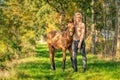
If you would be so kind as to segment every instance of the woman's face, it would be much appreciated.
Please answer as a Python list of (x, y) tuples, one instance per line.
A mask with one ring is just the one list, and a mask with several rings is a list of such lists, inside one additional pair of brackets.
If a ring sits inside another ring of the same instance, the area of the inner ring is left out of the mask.
[(81, 15), (76, 15), (75, 17), (75, 21), (78, 22), (82, 21), (81, 20)]

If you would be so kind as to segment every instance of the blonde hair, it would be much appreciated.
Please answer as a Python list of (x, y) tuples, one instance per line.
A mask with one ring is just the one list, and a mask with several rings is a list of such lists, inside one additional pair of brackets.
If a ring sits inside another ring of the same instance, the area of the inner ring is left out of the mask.
[(74, 16), (74, 24), (76, 24), (76, 23), (75, 19), (77, 15), (80, 15), (81, 20), (82, 18), (82, 14), (80, 12), (76, 12)]
[(74, 17), (75, 19), (76, 15), (80, 15), (82, 19), (82, 14), (80, 12), (76, 12), (78, 13), (75, 13)]

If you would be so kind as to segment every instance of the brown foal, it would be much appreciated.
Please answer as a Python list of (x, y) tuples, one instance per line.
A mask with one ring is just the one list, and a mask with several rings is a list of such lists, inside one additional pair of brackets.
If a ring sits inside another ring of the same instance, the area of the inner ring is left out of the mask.
[(74, 31), (74, 27), (73, 22), (68, 22), (66, 31), (60, 32), (56, 31), (52, 31), (47, 34), (47, 42), (49, 50), (50, 55), (51, 69), (54, 70), (55, 70), (55, 65), (54, 58), (56, 49), (61, 49), (63, 54), (63, 59), (62, 66), (63, 72), (65, 70), (65, 66), (66, 56), (66, 50), (68, 50), (70, 54), (70, 57), (72, 64), (73, 67), (72, 54), (72, 44)]

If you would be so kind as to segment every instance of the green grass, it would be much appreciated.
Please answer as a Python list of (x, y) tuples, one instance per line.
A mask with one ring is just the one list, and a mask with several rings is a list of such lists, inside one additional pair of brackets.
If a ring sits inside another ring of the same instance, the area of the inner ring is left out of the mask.
[(64, 72), (62, 70), (62, 54), (60, 50), (57, 51), (55, 57), (55, 61), (56, 69), (55, 71), (51, 71), (50, 66), (49, 54), (48, 50), (47, 45), (39, 45), (37, 49), (37, 53), (36, 56), (26, 58), (19, 60), (21, 62), (14, 66), (14, 68), (13, 72), (9, 78), (6, 78), (6, 80), (120, 80), (120, 60), (119, 62), (113, 61), (106, 61), (101, 59), (97, 59), (97, 57), (95, 55), (87, 54), (88, 61), (87, 70), (85, 73), (82, 73), (82, 58), (80, 54), (79, 53), (77, 58), (78, 60), (78, 72), (73, 72), (73, 70), (71, 66), (70, 57), (69, 53), (67, 51), (66, 68)]

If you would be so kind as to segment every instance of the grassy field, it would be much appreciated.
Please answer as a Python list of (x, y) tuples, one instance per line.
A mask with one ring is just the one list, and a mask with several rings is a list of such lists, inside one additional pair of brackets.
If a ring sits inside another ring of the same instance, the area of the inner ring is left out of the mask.
[(120, 61), (107, 61), (100, 59), (97, 58), (97, 56), (91, 54), (87, 54), (88, 61), (87, 70), (85, 73), (82, 73), (82, 58), (80, 54), (78, 54), (78, 72), (73, 72), (73, 70), (71, 66), (70, 57), (69, 53), (67, 51), (66, 68), (64, 72), (62, 70), (62, 53), (59, 51), (57, 51), (55, 57), (56, 69), (55, 71), (51, 71), (50, 66), (49, 58), (49, 54), (48, 50), (47, 45), (43, 44), (45, 45), (39, 45), (37, 49), (37, 53), (36, 56), (26, 58), (19, 60), (17, 64), (14, 67), (11, 73), (11, 75), (10, 77), (5, 79), (6, 80), (120, 80)]

